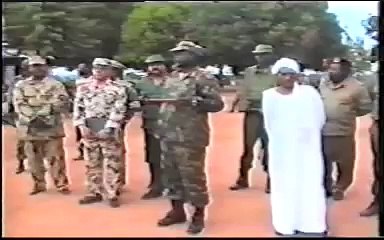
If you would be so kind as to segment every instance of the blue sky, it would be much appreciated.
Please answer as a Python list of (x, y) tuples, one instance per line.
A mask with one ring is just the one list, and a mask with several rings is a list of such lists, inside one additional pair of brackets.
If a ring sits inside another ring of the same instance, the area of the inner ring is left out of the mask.
[(366, 19), (370, 14), (374, 15), (378, 14), (378, 1), (328, 1), (329, 8), (327, 12), (335, 13), (340, 23), (340, 26), (346, 29), (349, 35), (354, 39), (357, 37), (364, 37), (365, 44), (365, 48), (369, 48), (377, 43), (364, 35), (365, 31), (361, 25), (361, 21)]

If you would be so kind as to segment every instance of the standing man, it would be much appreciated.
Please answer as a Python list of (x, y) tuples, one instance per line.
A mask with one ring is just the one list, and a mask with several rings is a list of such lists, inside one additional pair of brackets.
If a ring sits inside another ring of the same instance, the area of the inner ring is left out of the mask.
[(30, 167), (30, 171), (34, 182), (33, 191), (29, 194), (33, 195), (46, 191), (44, 157), (49, 163), (49, 172), (58, 191), (64, 194), (68, 194), (70, 192), (68, 188), (68, 180), (66, 175), (65, 158), (63, 146), (64, 129), (61, 114), (68, 110), (69, 99), (64, 86), (59, 82), (48, 77), (48, 67), (45, 59), (35, 55), (28, 60), (31, 77), (17, 83), (14, 90), (13, 101), (17, 118), (17, 129), (19, 138), (24, 141), (24, 148)]
[[(328, 196), (332, 195), (335, 200), (340, 200), (344, 199), (344, 193), (352, 183), (355, 163), (355, 142), (356, 118), (368, 114), (372, 109), (372, 103), (367, 90), (359, 81), (351, 77), (351, 64), (347, 59), (334, 58), (329, 67), (329, 79), (320, 83), (320, 92), (324, 102), (327, 119), (323, 129), (323, 149), (325, 164), (325, 185)], [(338, 176), (335, 184), (333, 184), (332, 175), (332, 163), (336, 163)]]
[(262, 107), (265, 125), (269, 140), (269, 172), (271, 179), (271, 199), (272, 221), (277, 235), (293, 235), (298, 232), (307, 234), (322, 235), (326, 234), (326, 201), (323, 183), (323, 162), (321, 148), (321, 130), (325, 121), (324, 107), (319, 93), (311, 86), (298, 84), (299, 74), (299, 66), (295, 60), (283, 58), (277, 62), (271, 71), (278, 73), (278, 86), (264, 91)]
[(369, 130), (370, 136), (371, 146), (373, 157), (373, 172), (374, 180), (372, 184), (371, 191), (373, 195), (373, 200), (365, 210), (360, 213), (360, 216), (364, 217), (368, 217), (376, 215), (379, 213), (379, 184), (380, 176), (379, 149), (379, 111), (378, 107), (379, 103), (379, 86), (378, 75), (377, 70), (374, 74), (369, 76), (371, 78), (368, 80), (373, 82), (375, 86), (374, 88), (373, 109), (371, 116), (373, 121), (371, 126)]
[(84, 143), (84, 155), (86, 163), (86, 182), (88, 194), (78, 201), (81, 204), (89, 204), (103, 201), (104, 192), (110, 207), (119, 207), (120, 204), (118, 200), (117, 193), (121, 185), (119, 182), (121, 176), (120, 171), (122, 162), (121, 157), (122, 148), (121, 127), (126, 111), (126, 93), (124, 88), (110, 79), (111, 64), (108, 59), (100, 58), (96, 58), (93, 62), (92, 76), (90, 77), (90, 81), (78, 87), (75, 98), (73, 115), (74, 125), (80, 128), (82, 139)]
[(120, 194), (121, 190), (126, 183), (126, 162), (125, 158), (126, 150), (124, 136), (125, 138), (125, 130), (126, 126), (136, 111), (140, 111), (140, 104), (136, 90), (131, 86), (131, 84), (127, 81), (122, 80), (122, 72), (126, 67), (121, 63), (115, 60), (110, 60), (111, 66), (111, 79), (125, 89), (127, 99), (126, 106), (126, 112), (125, 117), (121, 126), (121, 132), (120, 130), (121, 135), (122, 149), (122, 162), (121, 166), (120, 179), (119, 181), (121, 184), (118, 194)]
[[(26, 157), (24, 150), (24, 141), (19, 138), (17, 139), (16, 152), (16, 157), (18, 161), (18, 166), (16, 170), (16, 174), (20, 174), (24, 172), (25, 170), (24, 161)], [(16, 76), (14, 81), (11, 86), (8, 90), (8, 95), (11, 102), (13, 98), (13, 91), (15, 86), (19, 81), (23, 81), (29, 77), (28, 68), (28, 60), (24, 60), (21, 64), (20, 71), (21, 69), (20, 75)], [(10, 111), (14, 111), (14, 108), (12, 103), (9, 105), (13, 106), (11, 108), (12, 110)], [(15, 116), (15, 119), (17, 119), (17, 116)]]
[[(140, 96), (144, 98), (142, 109), (142, 113), (145, 144), (145, 160), (149, 167), (150, 177), (149, 191), (142, 196), (142, 199), (153, 199), (162, 196), (163, 190), (163, 186), (161, 176), (161, 149), (159, 136), (156, 135), (156, 127), (159, 116), (159, 110), (160, 106), (157, 102), (145, 101), (145, 96)], [(168, 74), (164, 58), (160, 55), (152, 55), (147, 58), (145, 62), (148, 66), (147, 73), (148, 71), (148, 77), (139, 81), (147, 81), (147, 84), (153, 85), (157, 87), (164, 87)]]
[[(270, 61), (273, 50), (272, 46), (261, 44), (255, 47), (254, 52), (257, 65), (249, 67), (245, 71), (245, 77), (231, 109), (232, 113), (239, 104), (239, 111), (244, 112), (243, 129), (243, 153), (240, 159), (240, 163), (239, 176), (235, 184), (229, 188), (234, 191), (247, 188), (249, 187), (249, 171), (252, 167), (253, 157), (254, 159), (253, 152), (256, 141), (260, 138), (261, 140), (263, 152), (262, 164), (266, 173), (268, 172), (268, 161), (267, 138), (263, 123), (263, 116), (261, 110), (261, 100), (262, 92), (265, 90), (275, 86), (276, 79), (270, 72), (270, 67), (274, 63)], [(269, 193), (269, 178), (268, 176), (264, 192)]]
[(191, 203), (194, 208), (192, 219), (187, 231), (190, 235), (199, 233), (204, 229), (205, 223), (205, 211), (209, 201), (205, 169), (205, 158), (206, 148), (209, 143), (209, 133), (208, 112), (217, 112), (223, 109), (224, 104), (219, 93), (219, 88), (216, 82), (211, 80), (206, 74), (198, 69), (198, 65), (206, 55), (202, 47), (188, 41), (182, 41), (174, 48), (170, 50), (174, 55), (174, 60), (179, 70), (172, 73), (165, 84), (166, 88), (170, 89), (170, 94), (177, 100), (167, 102), (162, 104), (159, 111), (159, 134), (161, 138), (163, 175), (165, 182), (165, 188), (169, 189), (168, 195), (171, 200), (172, 209), (158, 223), (159, 226), (168, 226), (186, 221), (186, 214), (184, 208), (184, 203)]

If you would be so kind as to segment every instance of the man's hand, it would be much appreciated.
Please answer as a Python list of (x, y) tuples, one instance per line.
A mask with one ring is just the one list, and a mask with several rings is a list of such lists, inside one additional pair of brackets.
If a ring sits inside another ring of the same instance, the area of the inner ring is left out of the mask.
[(104, 129), (103, 129), (97, 133), (98, 138), (105, 139), (112, 138), (114, 137), (115, 129), (111, 128), (106, 128)]
[(194, 96), (193, 98), (192, 96), (192, 101), (191, 102), (193, 106), (197, 106), (199, 102), (200, 102), (204, 99), (202, 97), (198, 96)]
[(91, 130), (88, 128), (84, 126), (80, 126), (79, 128), (81, 133), (81, 136), (86, 139), (90, 139), (95, 137)]

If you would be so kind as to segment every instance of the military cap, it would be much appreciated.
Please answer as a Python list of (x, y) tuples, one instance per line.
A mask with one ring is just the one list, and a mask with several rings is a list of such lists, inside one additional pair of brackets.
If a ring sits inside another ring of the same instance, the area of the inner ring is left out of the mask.
[(92, 66), (98, 65), (105, 66), (111, 66), (111, 61), (109, 59), (105, 58), (95, 58), (92, 63)]
[(258, 44), (252, 52), (253, 53), (272, 53), (273, 51), (273, 47), (271, 45), (259, 44), (259, 46)]
[(148, 57), (147, 57), (145, 61), (145, 63), (154, 63), (158, 62), (162, 63), (166, 61), (165, 60), (161, 55), (152, 55)]
[(109, 60), (111, 65), (113, 68), (124, 69), (126, 68), (123, 64), (115, 60)]
[(28, 61), (28, 65), (46, 65), (47, 63), (46, 59), (45, 59), (40, 56), (33, 56), (29, 58)]
[(190, 41), (182, 41), (178, 43), (176, 47), (169, 50), (169, 51), (173, 52), (177, 51), (188, 50), (195, 48), (202, 48), (201, 46), (194, 43)]

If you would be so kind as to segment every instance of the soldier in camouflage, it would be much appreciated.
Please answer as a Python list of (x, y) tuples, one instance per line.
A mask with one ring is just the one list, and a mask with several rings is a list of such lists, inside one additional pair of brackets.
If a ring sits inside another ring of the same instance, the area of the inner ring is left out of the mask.
[(58, 191), (64, 194), (68, 194), (70, 192), (68, 188), (68, 180), (66, 174), (65, 158), (63, 146), (64, 129), (61, 114), (68, 110), (69, 99), (64, 87), (61, 83), (48, 77), (48, 67), (45, 59), (35, 56), (28, 60), (31, 77), (17, 83), (13, 93), (13, 102), (17, 116), (17, 132), (20, 139), (24, 141), (24, 148), (29, 164), (31, 174), (34, 182), (33, 191), (29, 194), (34, 195), (46, 191), (44, 159), (48, 160), (49, 166), (49, 172)]
[[(17, 169), (16, 170), (16, 174), (20, 174), (24, 172), (25, 170), (24, 161), (26, 157), (25, 153), (24, 152), (24, 140), (20, 139), (17, 139), (16, 150), (16, 156), (18, 163)], [(18, 82), (26, 79), (29, 77), (28, 68), (28, 60), (24, 60), (21, 64), (21, 74), (15, 77), (15, 79), (12, 86), (8, 89), (8, 94), (10, 101), (13, 97), (13, 93), (14, 87)], [(14, 112), (14, 109), (12, 106), (13, 110)], [(13, 104), (10, 105), (13, 106)]]
[(216, 81), (212, 81), (211, 76), (207, 76), (204, 72), (198, 70), (198, 63), (204, 58), (205, 53), (203, 48), (191, 42), (184, 41), (179, 43), (177, 47), (171, 50), (174, 54), (174, 59), (177, 64), (179, 70), (172, 73), (165, 83), (165, 88), (169, 89), (172, 96), (178, 100), (166, 102), (161, 105), (159, 112), (158, 129), (158, 133), (161, 139), (163, 176), (165, 186), (168, 190), (168, 195), (171, 200), (172, 210), (167, 213), (165, 217), (158, 221), (158, 226), (167, 226), (179, 223), (183, 223), (187, 220), (184, 208), (184, 203), (191, 203), (194, 208), (192, 219), (187, 231), (190, 234), (196, 234), (201, 232), (204, 228), (205, 209), (209, 202), (205, 168), (205, 158), (206, 148), (209, 143), (209, 133), (208, 112), (217, 112), (223, 109), (224, 105), (218, 90), (219, 88)]
[(374, 180), (372, 184), (371, 191), (373, 196), (373, 200), (365, 210), (360, 213), (360, 216), (364, 217), (368, 217), (376, 215), (379, 213), (379, 182), (381, 178), (380, 164), (379, 161), (380, 160), (379, 153), (379, 92), (379, 82), (378, 73), (376, 72), (368, 76), (367, 75), (366, 84), (369, 86), (373, 85), (373, 89), (369, 87), (368, 86), (368, 90), (371, 96), (373, 103), (373, 109), (371, 115), (373, 121), (371, 126), (369, 130), (371, 143), (371, 148), (373, 155), (373, 172)]
[[(145, 96), (142, 96), (143, 98), (142, 114), (143, 122), (142, 128), (144, 129), (145, 149), (145, 160), (149, 166), (150, 178), (149, 191), (142, 196), (142, 199), (153, 199), (162, 196), (163, 190), (163, 186), (161, 178), (161, 150), (159, 137), (155, 134), (160, 105), (155, 102), (145, 101)], [(145, 62), (148, 66), (148, 77), (140, 81), (148, 81), (149, 84), (153, 84), (157, 86), (164, 86), (168, 74), (165, 63), (165, 59), (160, 55), (152, 55), (147, 58)]]
[(116, 83), (122, 86), (126, 91), (127, 100), (126, 105), (126, 114), (122, 124), (120, 134), (121, 132), (122, 152), (122, 161), (120, 173), (120, 179), (119, 181), (121, 185), (119, 190), (117, 193), (119, 195), (123, 187), (126, 183), (126, 170), (125, 157), (126, 151), (124, 139), (125, 135), (125, 128), (128, 123), (133, 116), (135, 112), (140, 111), (140, 105), (137, 93), (135, 89), (131, 85), (128, 81), (122, 80), (122, 72), (126, 67), (121, 63), (115, 60), (110, 60), (111, 66), (111, 79)]
[[(239, 176), (236, 182), (230, 189), (234, 191), (247, 188), (249, 187), (249, 182), (248, 175), (249, 171), (252, 167), (253, 155), (253, 150), (256, 142), (260, 137), (263, 151), (262, 160), (264, 170), (268, 175), (268, 163), (267, 136), (264, 127), (263, 120), (263, 116), (261, 112), (261, 102), (262, 92), (265, 90), (275, 86), (276, 79), (270, 72), (270, 66), (274, 63), (271, 61), (271, 55), (273, 51), (273, 46), (261, 44), (256, 46), (253, 52), (258, 63), (258, 65), (252, 66), (245, 70), (245, 78), (236, 97), (231, 111), (233, 112), (238, 104), (239, 106), (239, 112), (245, 112), (243, 124), (243, 153), (240, 160)], [(270, 189), (269, 177), (268, 176), (264, 192), (269, 193)]]
[(110, 79), (110, 72), (111, 64), (108, 59), (100, 58), (96, 58), (93, 62), (92, 75), (88, 82), (78, 87), (74, 103), (74, 109), (73, 118), (74, 126), (79, 126), (84, 144), (84, 156), (86, 164), (86, 182), (88, 194), (78, 201), (81, 204), (89, 204), (103, 201), (104, 192), (107, 200), (111, 207), (120, 207), (117, 193), (121, 185), (119, 182), (122, 162), (122, 149), (121, 126), (125, 117), (127, 97), (125, 88)]

